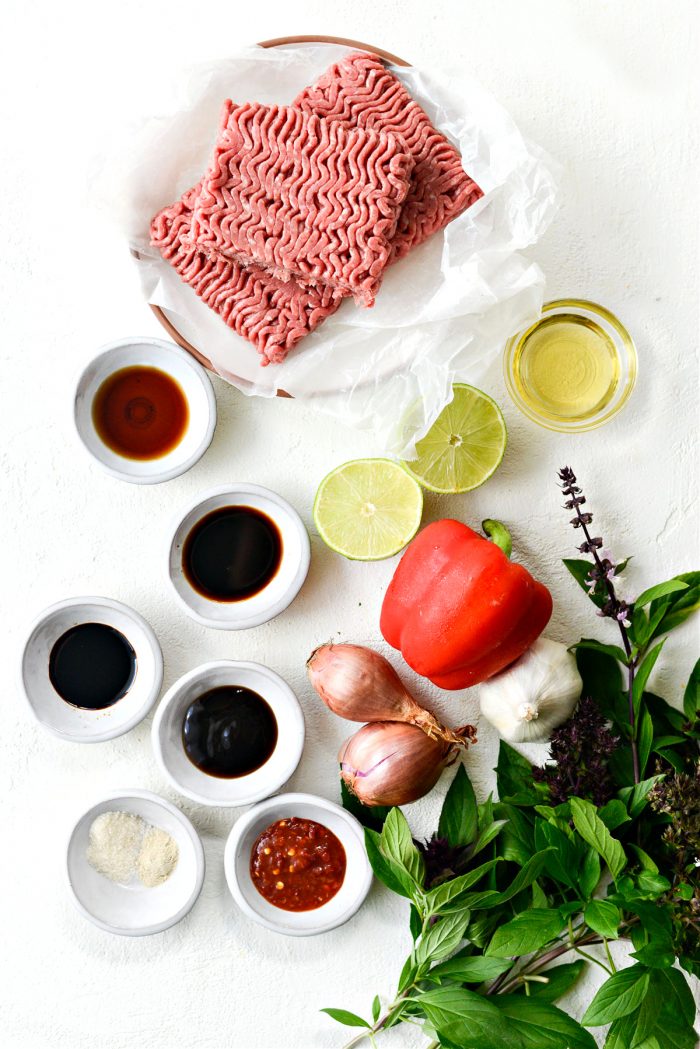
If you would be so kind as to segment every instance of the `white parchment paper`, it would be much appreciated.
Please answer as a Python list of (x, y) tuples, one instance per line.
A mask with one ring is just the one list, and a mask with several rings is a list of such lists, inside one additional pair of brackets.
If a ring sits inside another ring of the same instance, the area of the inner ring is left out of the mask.
[(260, 366), (257, 351), (210, 310), (147, 243), (150, 218), (196, 182), (206, 169), (223, 100), (287, 103), (349, 49), (333, 45), (307, 45), (281, 49), (248, 48), (228, 60), (197, 67), (174, 85), (172, 111), (148, 120), (111, 157), (97, 183), (98, 202), (109, 211), (140, 258), (136, 260), (147, 300), (164, 308), (180, 332), (211, 360), (218, 372), (246, 394), (272, 397), (280, 388), (353, 426), (373, 430), (379, 450), (410, 458), (415, 443), (450, 399), (453, 381), (477, 384), (510, 335), (534, 321), (542, 305), (544, 278), (539, 268), (520, 252), (542, 235), (555, 210), (557, 164), (524, 139), (504, 109), (472, 78), (398, 66), (393, 69), (442, 132), (460, 148), (465, 168), (484, 191), (484, 197), (445, 229), (388, 270), (374, 308), (364, 309), (347, 300), (318, 330), (303, 340), (282, 365)]

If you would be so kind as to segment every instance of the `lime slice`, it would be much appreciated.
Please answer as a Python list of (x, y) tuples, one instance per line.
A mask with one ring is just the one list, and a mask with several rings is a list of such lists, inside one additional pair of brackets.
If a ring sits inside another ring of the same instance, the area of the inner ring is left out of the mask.
[(320, 536), (331, 549), (350, 559), (368, 561), (384, 559), (397, 553), (411, 540), (420, 525), (423, 503), (422, 489), (399, 463), (384, 459), (363, 459), (345, 463), (327, 475), (318, 487), (313, 510), (314, 520)]
[(442, 411), (428, 432), (416, 445), (419, 458), (404, 463), (409, 472), (426, 488), (436, 493), (461, 493), (477, 488), (491, 476), (502, 461), (507, 441), (507, 433), (504, 419), (498, 405), (486, 394), (466, 384), (454, 384), (453, 399)]

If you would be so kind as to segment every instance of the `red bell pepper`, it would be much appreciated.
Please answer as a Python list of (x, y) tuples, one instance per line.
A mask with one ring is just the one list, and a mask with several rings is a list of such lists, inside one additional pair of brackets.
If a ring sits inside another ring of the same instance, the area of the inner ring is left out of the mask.
[(381, 612), (380, 629), (387, 642), (402, 653), (409, 666), (441, 688), (451, 690), (467, 688), (493, 676), (518, 658), (540, 636), (552, 613), (552, 598), (546, 587), (534, 579), (523, 566), (509, 562), (510, 538), (505, 528), (495, 522), (483, 522), (496, 541), (487, 540), (457, 520), (444, 519), (426, 526), (412, 541), (401, 558), (385, 596)]

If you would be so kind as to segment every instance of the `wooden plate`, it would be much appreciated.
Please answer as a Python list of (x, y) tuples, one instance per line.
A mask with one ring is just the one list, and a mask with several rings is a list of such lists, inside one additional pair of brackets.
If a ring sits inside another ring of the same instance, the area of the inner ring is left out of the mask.
[[(265, 48), (270, 48), (296, 44), (307, 44), (324, 43), (344, 45), (355, 49), (369, 52), (377, 55), (384, 60), (400, 66), (409, 66), (408, 62), (378, 47), (352, 39), (328, 36), (302, 35), (276, 38), (260, 42), (258, 46)], [(159, 322), (173, 341), (189, 353), (206, 368), (213, 372), (217, 371), (204, 353), (187, 340), (180, 332), (160, 306), (153, 304), (149, 305)], [(278, 390), (277, 396), (284, 397), (293, 396), (282, 390)]]

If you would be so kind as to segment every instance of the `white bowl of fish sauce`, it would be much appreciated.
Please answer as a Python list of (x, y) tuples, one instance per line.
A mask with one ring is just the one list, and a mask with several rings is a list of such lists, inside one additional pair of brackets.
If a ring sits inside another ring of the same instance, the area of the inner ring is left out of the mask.
[(185, 509), (177, 521), (168, 552), (168, 575), (177, 599), (187, 614), (202, 625), (219, 629), (238, 630), (256, 627), (276, 617), (291, 604), (305, 581), (310, 561), (310, 545), (305, 526), (296, 510), (276, 492), (254, 484), (238, 483), (215, 488), (198, 495)]
[(304, 793), (289, 793), (273, 797), (255, 806), (236, 822), (226, 843), (224, 861), (227, 884), (235, 902), (248, 917), (272, 931), (292, 936), (307, 936), (329, 931), (347, 922), (360, 908), (370, 890), (372, 873), (364, 846), (364, 832), (358, 821), (343, 808), (323, 798)]
[(305, 727), (301, 706), (288, 684), (275, 672), (260, 664), (220, 659), (197, 667), (180, 678), (164, 696), (156, 711), (152, 727), (152, 743), (157, 763), (170, 783), (184, 796), (203, 805), (233, 807), (251, 804), (279, 790), (297, 768), (304, 747)]
[(154, 484), (169, 480), (186, 472), (200, 459), (211, 443), (217, 419), (214, 391), (205, 370), (187, 353), (172, 343), (150, 337), (134, 337), (113, 342), (102, 348), (81, 374), (77, 386), (74, 404), (74, 420), (79, 437), (90, 455), (112, 476), (135, 484)]
[(102, 742), (124, 734), (146, 717), (159, 695), (163, 676), (163, 659), (158, 641), (150, 625), (129, 606), (105, 597), (79, 597), (64, 600), (45, 609), (31, 627), (22, 652), (20, 686), (36, 719), (50, 732), (67, 741), (85, 743)]

